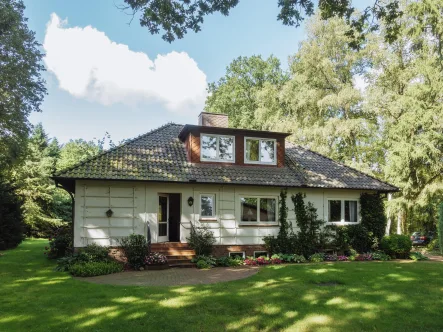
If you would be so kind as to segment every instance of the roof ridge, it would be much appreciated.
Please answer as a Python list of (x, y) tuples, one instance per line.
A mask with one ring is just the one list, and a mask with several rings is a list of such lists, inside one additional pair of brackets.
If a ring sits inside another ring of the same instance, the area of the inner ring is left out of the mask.
[(333, 159), (324, 155), (307, 148), (304, 147), (300, 145), (287, 141), (288, 142), (295, 147), (297, 147), (310, 152), (323, 158), (331, 161), (339, 165), (368, 177), (380, 182), (393, 188), (400, 190), (400, 188), (389, 183), (385, 181), (379, 179), (374, 176), (368, 174), (357, 169), (340, 162)]
[(167, 127), (174, 125), (180, 125), (172, 122), (169, 122), (161, 126), (143, 134), (141, 134), (131, 139), (124, 141), (123, 143), (119, 145), (104, 151), (94, 156), (88, 158), (82, 161), (77, 163), (74, 165), (58, 171), (53, 173), (52, 176), (55, 177), (62, 175), (64, 173), (68, 172), (89, 162), (102, 156), (112, 152), (123, 147), (140, 139), (155, 133)]

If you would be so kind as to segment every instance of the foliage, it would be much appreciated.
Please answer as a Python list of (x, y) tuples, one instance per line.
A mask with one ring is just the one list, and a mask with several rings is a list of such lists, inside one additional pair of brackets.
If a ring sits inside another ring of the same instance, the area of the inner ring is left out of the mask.
[(69, 271), (72, 266), (76, 264), (92, 263), (101, 262), (108, 262), (110, 259), (108, 254), (109, 252), (109, 248), (95, 244), (90, 244), (85, 247), (80, 249), (76, 253), (72, 254), (67, 252), (65, 256), (63, 256), (57, 260), (57, 264), (56, 271)]
[(131, 234), (129, 237), (124, 237), (118, 240), (127, 260), (127, 262), (131, 268), (135, 269), (139, 269), (141, 267), (145, 264), (145, 258), (148, 254), (148, 247), (147, 242), (144, 236), (142, 235)]
[(204, 261), (209, 265), (212, 267), (217, 265), (217, 259), (211, 255), (197, 255), (196, 257), (191, 260), (191, 262), (197, 263), (199, 261)]
[(227, 267), (238, 266), (243, 265), (243, 259), (242, 259), (239, 257), (231, 258), (233, 257), (226, 256), (222, 256), (224, 257), (217, 258), (216, 262), (217, 266), (222, 266)]
[(361, 253), (369, 251), (373, 249), (378, 245), (378, 241), (374, 238), (371, 232), (361, 223), (361, 224), (343, 226), (341, 225), (331, 225), (327, 226), (331, 231), (334, 236), (333, 244), (335, 248), (341, 251), (347, 251), (352, 248)]
[(322, 253), (316, 253), (309, 256), (309, 261), (314, 262), (323, 262), (325, 259), (325, 255)]
[(85, 160), (93, 157), (100, 153), (103, 149), (99, 142), (91, 141), (87, 141), (80, 139), (72, 140), (62, 146), (60, 150), (59, 158), (56, 165), (57, 171), (59, 171), (70, 168)]
[(372, 253), (372, 256), (373, 260), (385, 261), (389, 261), (391, 259), (389, 255), (386, 254), (382, 251), (376, 251)]
[(196, 267), (199, 269), (208, 269), (212, 268), (212, 265), (210, 264), (205, 260), (198, 260), (196, 264)]
[(162, 265), (167, 264), (167, 260), (166, 256), (157, 252), (151, 252), (146, 256), (144, 261), (146, 265)]
[(255, 112), (258, 107), (259, 93), (265, 85), (269, 85), (277, 89), (283, 85), (288, 79), (288, 75), (282, 71), (280, 62), (276, 57), (272, 56), (264, 60), (259, 56), (252, 56), (250, 57), (239, 57), (233, 60), (226, 69), (226, 74), (216, 82), (210, 83), (208, 86), (209, 95), (206, 101), (205, 111), (216, 113), (226, 113), (229, 117), (229, 125), (236, 128), (259, 129), (263, 128), (259, 120), (255, 117)]
[(355, 257), (355, 261), (372, 261), (373, 259), (373, 257), (371, 253), (362, 253), (364, 254), (359, 254), (356, 256)]
[[(183, 38), (189, 30), (199, 32), (204, 21), (204, 17), (218, 12), (228, 17), (231, 9), (237, 6), (240, 0), (197, 0), (193, 1), (165, 0), (125, 0), (126, 6), (119, 6), (123, 10), (132, 9), (132, 15), (140, 11), (140, 25), (147, 28), (151, 34), (157, 34), (163, 29), (162, 39), (168, 42)], [(351, 46), (357, 48), (363, 43), (365, 34), (379, 28), (378, 20), (387, 22), (390, 27), (390, 33), (385, 37), (389, 41), (394, 40), (398, 33), (398, 25), (396, 19), (402, 16), (402, 12), (399, 8), (399, 0), (382, 3), (375, 1), (372, 5), (368, 5), (360, 14), (354, 16), (355, 9), (350, 1), (329, 0), (319, 2), (319, 8), (322, 19), (326, 19), (336, 16), (343, 18), (349, 23), (350, 29), (347, 33), (351, 36), (358, 35), (352, 41)], [(304, 19), (304, 16), (311, 16), (314, 12), (315, 1), (311, 0), (293, 0), (289, 1), (277, 0), (280, 11), (276, 18), (285, 25), (298, 27)]]
[(443, 203), (441, 203), (439, 207), (439, 215), (437, 232), (438, 236), (439, 245), (440, 253), (443, 254)]
[(0, 174), (0, 250), (4, 250), (13, 248), (20, 244), (23, 238), (23, 224), (22, 205), (23, 203), (20, 197), (15, 194), (15, 188)]
[(338, 260), (338, 256), (335, 254), (325, 254), (324, 256), (324, 260), (327, 261), (336, 261)]
[(384, 252), (392, 257), (401, 258), (407, 258), (412, 248), (412, 242), (407, 235), (403, 235), (393, 234), (395, 235), (386, 236), (381, 239), (380, 247)]
[(89, 277), (102, 275), (113, 274), (111, 273), (123, 272), (123, 265), (114, 261), (107, 261), (105, 262), (95, 262), (77, 263), (70, 266), (69, 271), (73, 276), (84, 277)]
[(56, 230), (53, 235), (49, 239), (49, 247), (45, 247), (45, 254), (48, 258), (53, 259), (59, 258), (68, 255), (72, 250), (73, 244), (72, 229), (71, 225), (65, 225)]
[(299, 263), (305, 263), (307, 261), (305, 257), (302, 255), (300, 255), (294, 254), (292, 260), (294, 261), (292, 262)]
[(27, 118), (33, 112), (39, 112), (41, 104), (46, 93), (45, 83), (41, 76), (44, 67), (41, 61), (43, 56), (39, 44), (35, 39), (35, 33), (27, 28), (27, 20), (24, 16), (25, 7), (22, 0), (0, 0), (0, 105), (0, 170), (10, 167), (20, 156), (25, 148), (27, 139), (31, 126)]
[(207, 256), (212, 254), (213, 245), (216, 241), (213, 233), (206, 225), (202, 225), (197, 228), (193, 226), (191, 228), (190, 237), (186, 238), (189, 245), (196, 252), (197, 256), (205, 255)]
[(429, 258), (422, 254), (423, 253), (417, 252), (412, 252), (409, 254), (409, 258), (415, 261), (417, 261), (428, 260)]
[(360, 205), (361, 225), (367, 229), (371, 236), (379, 242), (385, 234), (386, 224), (386, 218), (383, 199), (380, 194), (376, 194), (362, 193), (360, 196)]
[(296, 252), (306, 257), (310, 256), (318, 249), (320, 240), (320, 231), (321, 227), (324, 223), (324, 221), (318, 218), (317, 211), (311, 202), (305, 204), (304, 199), (305, 195), (301, 193), (297, 193), (291, 197), (294, 204), (294, 208), (296, 220), (296, 224), (299, 230), (296, 234)]
[(434, 239), (430, 241), (428, 245), (427, 244), (426, 248), (428, 251), (432, 251), (439, 250), (440, 248), (439, 244), (439, 240), (438, 238), (434, 238)]
[[(32, 135), (29, 139), (26, 151), (27, 157), (23, 164), (14, 169), (14, 179), (17, 186), (17, 194), (23, 197), (24, 201), (23, 208), (26, 235), (34, 237), (48, 237), (60, 227), (64, 224), (59, 216), (54, 213), (54, 199), (56, 191), (61, 190), (56, 188), (50, 177), (55, 170), (56, 161), (59, 153), (59, 148), (57, 140), (50, 140), (44, 130), (42, 125), (38, 123), (33, 130)], [(70, 210), (71, 203), (69, 195), (65, 203)]]

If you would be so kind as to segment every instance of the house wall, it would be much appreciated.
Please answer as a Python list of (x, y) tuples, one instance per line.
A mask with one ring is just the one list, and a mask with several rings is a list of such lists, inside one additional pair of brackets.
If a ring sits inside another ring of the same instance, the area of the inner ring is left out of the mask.
[[(248, 246), (261, 245), (263, 236), (270, 235), (278, 235), (278, 225), (254, 224), (248, 225), (240, 223), (240, 196), (266, 196), (277, 197), (280, 193), (280, 188), (249, 186), (182, 184), (112, 181), (77, 181), (76, 182), (75, 207), (74, 240), (74, 247), (82, 247), (88, 244), (93, 243), (110, 246), (118, 246), (118, 239), (133, 233), (147, 235), (147, 224), (150, 225), (153, 243), (157, 242), (158, 229), (157, 224), (158, 193), (181, 193), (181, 210), (180, 241), (185, 242), (190, 232), (191, 222), (196, 226), (205, 224), (213, 231), (217, 241), (216, 245), (233, 246)], [(291, 195), (300, 191), (306, 194), (306, 201), (312, 202), (317, 209), (319, 217), (327, 221), (327, 199), (358, 199), (362, 191), (355, 190), (305, 189), (294, 188), (288, 190), (287, 205), (289, 209), (288, 220), (295, 227), (295, 217)], [(213, 220), (200, 220), (200, 194), (216, 194), (216, 210), (217, 218)], [(194, 205), (190, 207), (187, 201), (191, 195), (194, 199)], [(109, 208), (115, 213), (109, 218), (105, 215)]]

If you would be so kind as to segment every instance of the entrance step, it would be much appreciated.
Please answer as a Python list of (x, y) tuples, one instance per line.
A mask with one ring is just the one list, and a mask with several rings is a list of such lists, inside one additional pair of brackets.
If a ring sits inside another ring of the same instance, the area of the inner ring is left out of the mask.
[(195, 268), (196, 266), (196, 264), (194, 263), (188, 262), (190, 263), (171, 264), (168, 265), (172, 268)]
[(170, 267), (191, 268), (197, 266), (190, 261), (195, 257), (196, 253), (187, 243), (173, 242), (166, 242), (164, 243), (159, 243), (151, 244), (151, 252), (157, 252), (162, 254), (166, 256)]

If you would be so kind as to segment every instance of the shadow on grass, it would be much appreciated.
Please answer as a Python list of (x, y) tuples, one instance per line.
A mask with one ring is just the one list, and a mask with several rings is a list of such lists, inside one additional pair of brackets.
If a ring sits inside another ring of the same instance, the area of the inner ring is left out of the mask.
[(169, 287), (142, 287), (98, 285), (72, 279), (69, 275), (53, 271), (54, 265), (42, 255), (45, 242), (33, 240), (24, 243), (18, 250), (8, 251), (0, 260), (0, 331), (37, 331), (60, 330), (72, 331), (81, 330), (105, 331), (136, 330), (140, 329), (193, 331), (200, 330), (259, 330), (270, 331), (283, 330), (312, 331), (320, 329), (337, 331), (376, 330), (441, 330), (443, 326), (443, 289), (441, 279), (443, 264), (402, 264), (390, 262), (368, 264), (350, 263), (272, 266), (261, 269), (258, 274), (246, 279), (219, 284)]

